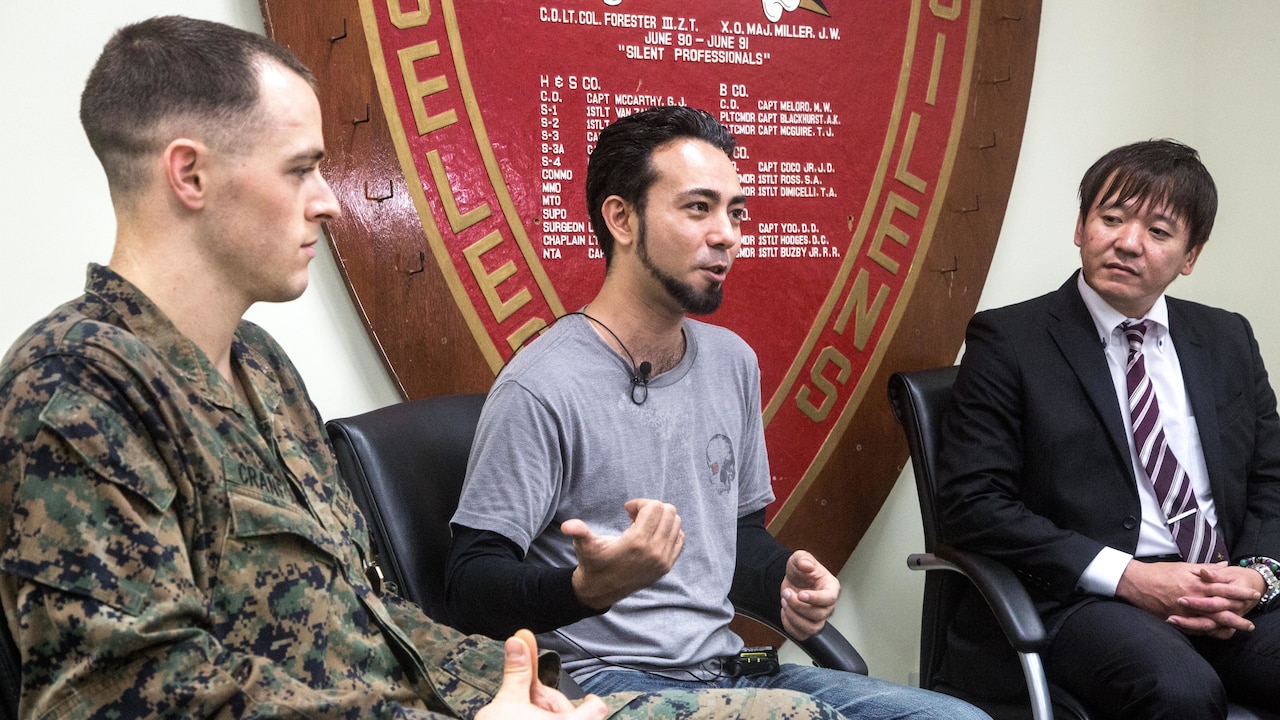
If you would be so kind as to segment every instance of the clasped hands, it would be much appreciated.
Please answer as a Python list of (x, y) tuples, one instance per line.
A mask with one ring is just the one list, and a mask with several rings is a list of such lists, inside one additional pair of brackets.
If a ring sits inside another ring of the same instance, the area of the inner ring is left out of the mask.
[(1117, 596), (1164, 619), (1188, 635), (1205, 635), (1221, 639), (1229, 638), (1237, 631), (1251, 632), (1254, 626), (1245, 616), (1257, 605), (1265, 585), (1261, 575), (1252, 569), (1220, 563), (1212, 564), (1194, 564), (1182, 562), (1152, 563), (1131, 560), (1123, 573), (1116, 592)]

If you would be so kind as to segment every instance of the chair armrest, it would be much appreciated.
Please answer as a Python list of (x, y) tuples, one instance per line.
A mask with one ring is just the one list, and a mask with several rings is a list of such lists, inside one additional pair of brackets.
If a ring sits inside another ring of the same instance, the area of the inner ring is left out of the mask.
[(783, 635), (796, 644), (809, 656), (816, 666), (864, 675), (868, 675), (868, 668), (865, 661), (853, 646), (832, 623), (827, 622), (819, 632), (807, 639), (798, 639), (787, 633), (778, 620), (770, 620), (744, 608), (735, 608), (738, 614), (758, 622)]
[(957, 572), (968, 578), (977, 588), (992, 611), (1011, 646), (1020, 653), (1039, 653), (1045, 648), (1047, 640), (1043, 624), (1025, 588), (1008, 567), (988, 557), (939, 544), (933, 553), (915, 553), (908, 556), (907, 563), (912, 570), (935, 570), (942, 569)]

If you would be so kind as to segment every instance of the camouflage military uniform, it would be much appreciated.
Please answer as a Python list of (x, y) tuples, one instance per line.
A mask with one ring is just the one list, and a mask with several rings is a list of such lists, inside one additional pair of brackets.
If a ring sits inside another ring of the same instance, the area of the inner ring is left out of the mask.
[[(300, 378), (283, 352), (265, 332), (247, 321), (238, 328), (231, 354), (249, 401), (247, 405), (197, 348), (138, 290), (107, 268), (90, 266), (85, 295), (59, 308), (25, 334), (0, 364), (0, 599), (23, 659), (22, 716), (44, 718), (223, 717), (409, 718), (443, 715), (468, 717), (489, 701), (502, 675), (502, 643), (461, 634), (432, 622), (411, 603), (374, 593), (363, 571), (368, 545), (366, 526), (336, 473), (333, 456)], [(663, 718), (746, 714), (768, 718), (808, 718), (829, 712), (794, 694), (711, 692), (611, 696), (604, 699), (624, 716)]]

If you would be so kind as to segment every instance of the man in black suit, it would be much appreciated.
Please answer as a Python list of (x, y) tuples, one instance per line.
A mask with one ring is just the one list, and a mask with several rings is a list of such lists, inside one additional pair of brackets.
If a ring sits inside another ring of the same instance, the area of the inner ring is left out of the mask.
[[(1269, 613), (1280, 587), (1280, 417), (1252, 329), (1239, 314), (1166, 297), (1165, 290), (1179, 275), (1190, 275), (1212, 227), (1217, 206), (1216, 186), (1194, 149), (1162, 139), (1117, 148), (1097, 161), (1082, 180), (1075, 239), (1083, 268), (1055, 292), (1023, 303), (978, 314), (969, 325), (964, 358), (944, 426), (939, 499), (946, 541), (993, 557), (1013, 568), (1033, 595), (1052, 640), (1044, 659), (1048, 677), (1103, 715), (1121, 718), (1224, 718), (1228, 699), (1280, 710), (1280, 612)], [(963, 652), (990, 641), (976, 596), (962, 602), (942, 675), (957, 685), (981, 692), (983, 679)]]

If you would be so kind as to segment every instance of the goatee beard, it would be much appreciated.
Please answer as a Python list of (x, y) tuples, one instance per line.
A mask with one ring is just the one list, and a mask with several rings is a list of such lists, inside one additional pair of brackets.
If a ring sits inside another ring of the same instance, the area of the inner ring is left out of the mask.
[(658, 280), (671, 298), (676, 301), (686, 314), (707, 315), (717, 311), (723, 300), (723, 289), (721, 283), (715, 283), (700, 292), (690, 284), (679, 280), (664, 272), (653, 263), (647, 251), (647, 231), (642, 217), (638, 226), (637, 254), (642, 264), (654, 278)]

